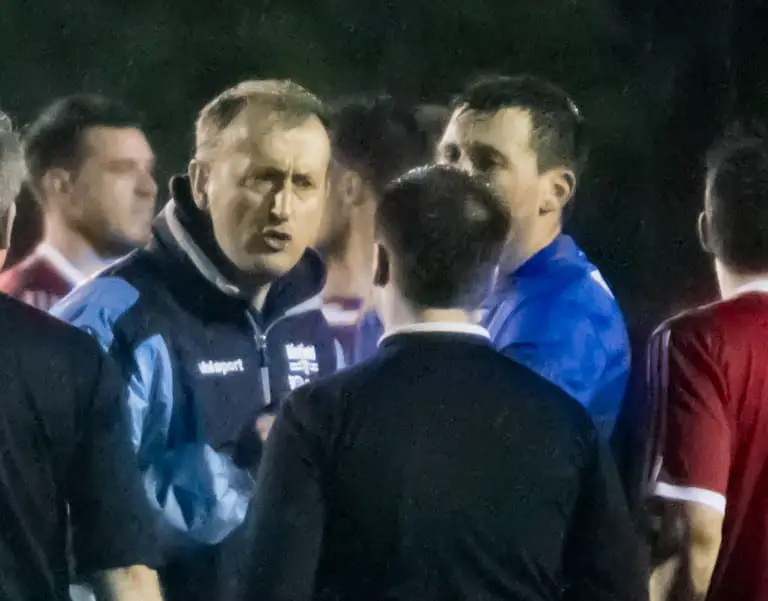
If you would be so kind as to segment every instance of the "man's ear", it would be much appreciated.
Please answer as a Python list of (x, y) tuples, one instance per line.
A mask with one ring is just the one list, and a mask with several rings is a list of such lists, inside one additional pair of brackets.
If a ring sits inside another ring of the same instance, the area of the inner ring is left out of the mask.
[(45, 173), (40, 180), (39, 184), (42, 198), (48, 201), (56, 202), (62, 198), (66, 201), (58, 204), (63, 205), (69, 213), (78, 213), (82, 212), (77, 196), (72, 193), (74, 185), (73, 176), (72, 172), (61, 168), (52, 168)]
[(188, 174), (193, 198), (196, 205), (201, 211), (208, 212), (208, 204), (207, 187), (210, 171), (208, 165), (194, 158), (189, 164), (188, 169)]
[(374, 257), (374, 276), (373, 280), (374, 286), (383, 287), (389, 283), (390, 279), (390, 264), (389, 255), (387, 251), (380, 243), (376, 243)]
[(565, 168), (558, 168), (548, 171), (542, 180), (542, 184), (545, 188), (542, 195), (542, 203), (540, 207), (540, 214), (545, 214), (557, 211), (562, 212), (566, 205), (572, 198), (575, 192), (576, 186), (576, 176), (572, 170)]
[(699, 242), (702, 249), (709, 254), (714, 254), (711, 227), (708, 214), (706, 211), (702, 211), (699, 215), (697, 223), (697, 230)]
[(339, 177), (338, 184), (338, 192), (344, 205), (347, 206), (353, 206), (361, 204), (365, 198), (363, 193), (364, 189), (364, 182), (358, 173), (353, 170), (344, 168)]

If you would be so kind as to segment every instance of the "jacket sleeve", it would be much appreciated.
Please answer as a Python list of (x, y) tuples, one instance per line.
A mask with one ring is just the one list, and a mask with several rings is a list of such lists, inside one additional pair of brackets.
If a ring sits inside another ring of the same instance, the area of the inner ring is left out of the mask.
[(124, 280), (116, 277), (102, 277), (91, 281), (76, 290), (52, 309), (51, 314), (89, 333), (116, 362), (120, 368), (126, 385), (132, 442), (143, 478), (145, 492), (156, 513), (158, 533), (163, 551), (167, 554), (196, 544), (207, 545), (217, 544), (244, 522), (254, 483), (248, 471), (238, 468), (232, 458), (211, 448), (203, 439), (199, 430), (169, 439), (174, 405), (174, 364), (165, 341), (161, 335), (146, 331), (135, 337), (127, 335), (124, 326), (128, 312), (137, 313), (138, 291)]

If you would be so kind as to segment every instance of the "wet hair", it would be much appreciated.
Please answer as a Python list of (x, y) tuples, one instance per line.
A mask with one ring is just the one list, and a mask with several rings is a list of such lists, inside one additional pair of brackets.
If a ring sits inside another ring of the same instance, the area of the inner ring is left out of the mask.
[(531, 120), (531, 148), (537, 154), (538, 168), (542, 172), (559, 167), (571, 169), (578, 179), (587, 162), (588, 148), (583, 117), (573, 101), (561, 88), (543, 79), (529, 75), (514, 76), (494, 76), (477, 79), (452, 100), (453, 109), (464, 109), (491, 114), (504, 109), (517, 108), (529, 112)]
[(453, 167), (433, 165), (416, 169), (406, 174), (387, 187), (377, 207), (376, 220), (377, 237), (389, 252), (399, 290), (411, 303), (422, 307), (475, 309), (486, 296), (508, 234), (511, 219), (508, 209), (485, 183)]

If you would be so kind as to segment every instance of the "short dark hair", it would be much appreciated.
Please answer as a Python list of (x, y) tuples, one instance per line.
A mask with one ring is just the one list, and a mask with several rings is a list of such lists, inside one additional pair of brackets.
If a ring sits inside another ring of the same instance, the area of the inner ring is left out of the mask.
[(433, 165), (410, 171), (387, 187), (377, 208), (376, 218), (377, 236), (391, 253), (391, 262), (396, 265), (397, 285), (407, 299), (418, 306), (441, 308), (477, 308), (486, 295), (510, 228), (510, 215), (506, 206), (485, 183), (453, 167)]
[(393, 179), (416, 167), (433, 161), (434, 155), (428, 134), (418, 121), (415, 108), (401, 103), (389, 96), (380, 96), (370, 99), (351, 99), (337, 104), (332, 114), (331, 127), (332, 144), (335, 158), (356, 171), (373, 186), (376, 192), (381, 193)]
[(530, 144), (537, 157), (539, 170), (543, 172), (556, 167), (568, 167), (579, 177), (586, 164), (588, 152), (584, 120), (578, 108), (565, 91), (549, 81), (530, 75), (513, 76), (487, 76), (477, 79), (452, 100), (453, 109), (463, 108), (484, 113), (494, 113), (502, 109), (517, 108), (529, 111), (532, 127)]
[(707, 172), (708, 181), (707, 208), (709, 219), (711, 251), (728, 267), (740, 273), (754, 273), (768, 270), (768, 138), (756, 130), (746, 131), (738, 126), (730, 129), (710, 150), (707, 157)]
[(24, 154), (30, 178), (30, 184), (39, 197), (39, 183), (46, 172), (55, 167), (75, 169), (79, 163), (81, 156), (81, 142), (83, 136), (90, 127), (140, 127), (138, 116), (132, 113), (121, 103), (97, 94), (79, 94), (56, 100), (44, 110), (23, 135)]

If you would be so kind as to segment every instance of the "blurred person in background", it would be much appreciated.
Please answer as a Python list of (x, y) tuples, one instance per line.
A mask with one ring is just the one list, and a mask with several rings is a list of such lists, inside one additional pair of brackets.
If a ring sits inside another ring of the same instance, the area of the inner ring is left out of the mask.
[[(6, 295), (0, 293), (0, 383), (0, 465), (0, 597), (5, 601), (65, 600), (70, 582), (68, 545), (70, 541), (80, 575), (92, 582), (99, 601), (161, 601), (157, 574), (150, 567), (158, 563), (158, 552), (151, 512), (145, 498), (135, 456), (131, 448), (121, 380), (117, 370), (91, 338)], [(21, 145), (13, 131), (0, 130), (0, 267), (5, 259), (15, 214), (14, 202), (25, 174)]]
[(369, 361), (295, 391), (284, 404), (268, 442), (253, 506), (256, 522), (251, 599), (260, 601), (361, 600), (406, 600), (647, 601), (647, 569), (612, 461), (586, 411), (562, 390), (495, 350), (486, 329), (474, 323), (473, 313), (491, 289), (511, 221), (508, 210), (487, 185), (450, 166), (431, 166), (409, 173), (390, 186), (379, 200), (376, 215), (375, 305), (387, 329), (378, 354)]
[(768, 138), (746, 130), (734, 130), (709, 151), (704, 207), (698, 226), (703, 249), (712, 256), (722, 300), (682, 314), (662, 325), (652, 337), (649, 350), (649, 404), (654, 413), (655, 435), (651, 489), (652, 513), (657, 519), (653, 547), (657, 567), (651, 580), (653, 601), (763, 601), (768, 598), (768, 470), (768, 379), (765, 374), (768, 363)]
[(376, 205), (384, 186), (397, 176), (434, 158), (434, 148), (418, 119), (416, 110), (389, 97), (380, 97), (370, 100), (353, 100), (339, 105), (332, 119), (332, 145), (334, 158), (330, 175), (331, 188), (318, 246), (326, 264), (328, 276), (324, 292), (324, 313), (343, 349), (346, 361), (351, 362), (355, 355), (354, 343), (361, 310), (371, 291), (374, 240), (374, 216)]
[(277, 406), (292, 389), (338, 369), (337, 345), (322, 315), (323, 262), (313, 249), (328, 193), (327, 180), (331, 151), (322, 102), (291, 81), (246, 81), (220, 94), (203, 108), (197, 120), (195, 153), (186, 176), (172, 179), (172, 198), (154, 224), (152, 242), (81, 286), (52, 310), (55, 315), (91, 333), (121, 366), (127, 386), (134, 444), (161, 538), (163, 561), (159, 574), (169, 601), (240, 601), (252, 532), (248, 509), (254, 489), (253, 476)]
[[(485, 78), (475, 83), (455, 98), (453, 112), (438, 147), (438, 163), (454, 165), (488, 181), (509, 206), (513, 220), (507, 247), (502, 255), (498, 283), (484, 303), (480, 318), (499, 350), (561, 387), (588, 409), (604, 438), (610, 437), (619, 414), (629, 377), (631, 353), (628, 335), (622, 313), (598, 269), (590, 263), (571, 237), (561, 231), (587, 157), (583, 118), (567, 94), (553, 84), (531, 76)], [(368, 313), (359, 323), (356, 361), (371, 356), (383, 329), (373, 313)]]
[(29, 185), (42, 211), (42, 240), (26, 258), (0, 276), (0, 290), (45, 311), (77, 285), (130, 250), (147, 242), (154, 213), (157, 189), (153, 175), (155, 160), (152, 150), (136, 118), (118, 103), (98, 95), (77, 95), (61, 99), (48, 106), (24, 135), (24, 150), (29, 176)]

